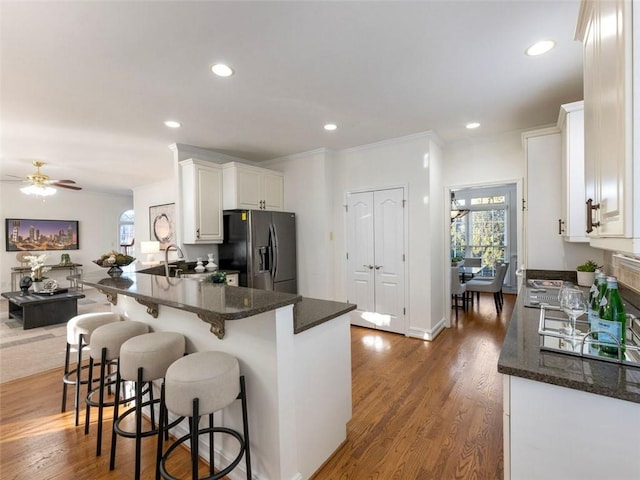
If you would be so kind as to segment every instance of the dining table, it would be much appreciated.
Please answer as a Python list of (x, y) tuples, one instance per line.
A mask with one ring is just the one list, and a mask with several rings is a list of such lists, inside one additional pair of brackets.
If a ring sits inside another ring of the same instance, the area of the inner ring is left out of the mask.
[(485, 266), (467, 266), (463, 265), (458, 267), (461, 282), (464, 283), (469, 279), (473, 278), (484, 270)]

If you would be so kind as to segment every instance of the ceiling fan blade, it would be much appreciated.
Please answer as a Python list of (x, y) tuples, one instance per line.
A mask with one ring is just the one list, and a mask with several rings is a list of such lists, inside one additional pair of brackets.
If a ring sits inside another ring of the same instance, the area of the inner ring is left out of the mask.
[(25, 178), (21, 176), (18, 176), (9, 174), (4, 174), (6, 175), (4, 176), (11, 177), (22, 180), (23, 181), (25, 181)]
[(64, 180), (48, 180), (48, 183), (52, 184), (61, 183), (75, 184), (76, 182), (72, 180), (66, 179)]
[(55, 182), (50, 184), (58, 187), (70, 189), (75, 190), (82, 190), (82, 187), (80, 187), (69, 185), (68, 185)]

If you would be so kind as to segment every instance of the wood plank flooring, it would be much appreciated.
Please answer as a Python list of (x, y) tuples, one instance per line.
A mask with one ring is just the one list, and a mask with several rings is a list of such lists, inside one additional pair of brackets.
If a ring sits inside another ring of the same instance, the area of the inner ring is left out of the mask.
[[(353, 416), (349, 423), (347, 440), (315, 475), (313, 480), (380, 479), (416, 480), (445, 479), (501, 479), (503, 470), (502, 441), (502, 396), (501, 379), (497, 371), (497, 359), (515, 297), (505, 294), (505, 307), (501, 315), (496, 315), (491, 295), (485, 295), (472, 312), (460, 313), (459, 319), (433, 342), (429, 342), (352, 326)], [(61, 373), (59, 369), (0, 384), (0, 479), (112, 479), (133, 478), (133, 440), (119, 439), (116, 471), (110, 472), (108, 467), (110, 431), (106, 427), (103, 442), (103, 456), (95, 457), (95, 425), (86, 437), (82, 427), (74, 427), (72, 410), (60, 415)], [(142, 479), (154, 479), (155, 438), (143, 440)], [(182, 475), (189, 470), (189, 458), (186, 450), (178, 449), (176, 467)]]
[(347, 441), (314, 476), (314, 480), (346, 480), (391, 479), (404, 480), (503, 479), (502, 392), (501, 376), (497, 371), (497, 361), (515, 299), (514, 295), (505, 295), (505, 306), (500, 316), (496, 316), (492, 294), (482, 294), (480, 305), (465, 313), (460, 311), (458, 321), (439, 335), (433, 343), (352, 326), (352, 357), (353, 417), (349, 424)]

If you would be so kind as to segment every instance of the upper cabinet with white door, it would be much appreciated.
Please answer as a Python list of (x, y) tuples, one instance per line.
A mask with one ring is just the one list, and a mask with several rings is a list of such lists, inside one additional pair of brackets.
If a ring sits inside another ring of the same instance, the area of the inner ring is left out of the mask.
[(280, 211), (284, 211), (284, 176), (279, 172), (234, 162), (222, 164), (224, 190), (223, 209), (254, 209)]
[(524, 264), (529, 269), (556, 269), (564, 264), (564, 247), (562, 237), (558, 235), (559, 228), (558, 221), (561, 215), (561, 187), (560, 183), (561, 167), (561, 137), (560, 132), (557, 128), (553, 127), (524, 132), (522, 135), (523, 147), (525, 155), (524, 210), (523, 214)]
[(614, 0), (605, 2), (589, 0), (582, 0), (576, 35), (583, 43), (584, 67), (585, 157), (587, 230), (590, 230), (590, 244), (596, 247), (640, 254), (640, 120), (640, 32), (640, 15), (640, 0)]
[(181, 205), (182, 242), (186, 244), (200, 244), (223, 243), (222, 187), (222, 168), (217, 164), (192, 158), (179, 162), (180, 178), (179, 184)]
[(584, 103), (580, 101), (561, 106), (558, 121), (558, 126), (561, 130), (562, 146), (561, 205), (561, 216), (559, 220), (558, 232), (566, 242), (589, 242), (585, 227), (586, 218), (585, 207), (584, 120)]

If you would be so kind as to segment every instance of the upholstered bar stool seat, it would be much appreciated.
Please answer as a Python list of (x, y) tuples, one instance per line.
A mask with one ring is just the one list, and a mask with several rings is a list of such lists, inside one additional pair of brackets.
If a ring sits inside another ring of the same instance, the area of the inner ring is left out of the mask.
[[(99, 313), (93, 313), (83, 314), (75, 316), (68, 321), (66, 325), (67, 337), (65, 357), (65, 364), (63, 378), (63, 386), (61, 412), (66, 412), (67, 388), (68, 385), (74, 385), (75, 389), (75, 400), (74, 404), (75, 414), (75, 425), (77, 426), (79, 422), (80, 396), (81, 385), (87, 384), (87, 380), (82, 380), (82, 353), (84, 348), (90, 345), (91, 337), (94, 330), (103, 325), (104, 325), (122, 320), (119, 314), (108, 312), (103, 312)], [(76, 366), (72, 369), (70, 367), (72, 347), (77, 350)]]
[[(106, 370), (107, 364), (112, 363), (119, 358), (121, 345), (129, 339), (149, 332), (149, 328), (146, 323), (127, 320), (108, 324), (96, 328), (92, 333), (90, 347), (89, 385), (93, 385), (93, 371), (96, 360), (100, 362), (99, 387), (89, 390), (86, 400), (85, 434), (89, 433), (90, 413), (90, 407), (98, 407), (98, 426), (96, 455), (100, 457), (101, 451), (103, 410), (104, 406), (113, 406), (114, 402), (106, 402), (104, 394), (105, 387), (113, 384), (116, 380), (110, 380)], [(92, 397), (96, 392), (100, 396), (96, 401)], [(122, 403), (130, 399), (117, 399)]]
[[(114, 419), (111, 446), (110, 469), (114, 470), (117, 441), (118, 436), (130, 438), (135, 438), (135, 476), (136, 480), (140, 478), (140, 463), (141, 439), (158, 433), (154, 417), (154, 404), (160, 403), (160, 399), (154, 401), (151, 381), (159, 379), (163, 379), (169, 366), (184, 355), (186, 342), (183, 335), (173, 332), (153, 332), (130, 338), (121, 345), (116, 382), (116, 399), (120, 395), (120, 380), (135, 381), (135, 406), (120, 414), (117, 402), (114, 409)], [(144, 432), (142, 428), (142, 408), (150, 407), (151, 428)], [(122, 421), (130, 415), (135, 415), (135, 431), (126, 430), (121, 427)], [(143, 387), (144, 383), (149, 383), (149, 401), (143, 402)]]
[[(244, 377), (240, 376), (239, 365), (236, 358), (223, 352), (210, 351), (208, 352), (198, 352), (179, 359), (168, 368), (165, 378), (165, 397), (166, 411), (161, 408), (161, 416), (168, 411), (181, 416), (190, 417), (190, 433), (175, 441), (167, 450), (160, 460), (160, 473), (164, 479), (178, 480), (166, 471), (166, 461), (175, 448), (190, 439), (192, 460), (192, 478), (197, 479), (198, 465), (198, 435), (209, 434), (209, 450), (210, 476), (202, 480), (212, 480), (224, 477), (238, 465), (244, 454), (245, 458), (247, 478), (251, 478), (250, 454), (246, 396)], [(214, 432), (234, 436), (239, 443), (240, 448), (236, 458), (228, 465), (215, 474), (214, 467)], [(237, 398), (242, 401), (243, 427), (243, 434), (229, 428), (213, 426), (213, 413), (232, 404)], [(209, 428), (198, 429), (200, 415), (209, 415)], [(158, 440), (161, 445), (163, 435), (159, 435)], [(161, 418), (161, 430), (163, 423)]]

